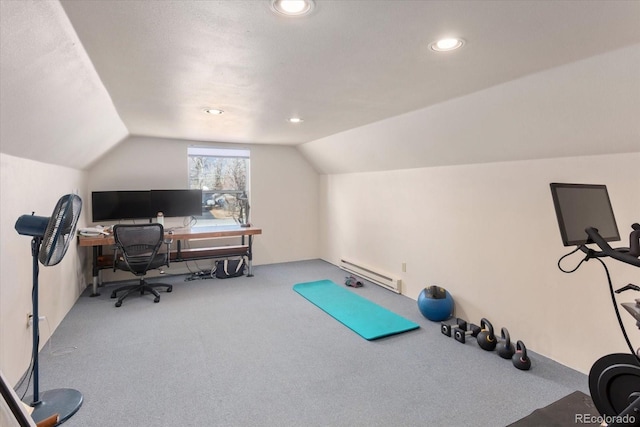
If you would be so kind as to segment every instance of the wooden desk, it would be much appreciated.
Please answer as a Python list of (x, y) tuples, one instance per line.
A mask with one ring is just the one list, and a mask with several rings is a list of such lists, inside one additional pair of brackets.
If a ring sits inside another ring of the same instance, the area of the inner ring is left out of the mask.
[[(165, 230), (165, 239), (177, 240), (177, 248), (170, 251), (170, 261), (178, 262), (201, 259), (212, 259), (233, 256), (247, 256), (248, 276), (252, 277), (252, 244), (254, 235), (262, 234), (262, 229), (254, 227), (222, 226), (215, 227), (179, 228)], [(93, 247), (93, 253), (92, 265), (93, 289), (91, 296), (100, 295), (97, 291), (99, 283), (99, 270), (106, 268), (111, 268), (113, 260), (111, 255), (102, 255), (102, 249), (106, 246), (111, 246), (115, 244), (113, 236), (102, 235), (97, 237), (87, 236), (78, 236), (78, 245), (82, 247)], [(229, 238), (231, 237), (241, 237), (241, 244), (232, 246), (219, 246), (191, 249), (182, 249), (182, 240)], [(248, 238), (246, 242), (244, 237)]]

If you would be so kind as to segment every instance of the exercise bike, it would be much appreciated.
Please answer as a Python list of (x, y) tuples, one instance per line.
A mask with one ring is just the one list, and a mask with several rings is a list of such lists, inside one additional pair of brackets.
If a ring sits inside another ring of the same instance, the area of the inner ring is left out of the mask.
[[(597, 259), (604, 267), (616, 316), (630, 353), (617, 353), (604, 356), (592, 365), (588, 377), (590, 394), (595, 406), (609, 427), (620, 426), (640, 426), (640, 348), (635, 350), (630, 342), (620, 315), (615, 295), (629, 290), (640, 291), (640, 287), (633, 284), (629, 284), (615, 291), (606, 265), (601, 258), (612, 258), (636, 267), (640, 267), (640, 224), (633, 224), (628, 248), (612, 248), (606, 241), (620, 240), (607, 191), (605, 186), (574, 184), (550, 184), (564, 245), (577, 244), (577, 248), (572, 252), (562, 257), (557, 263), (560, 270), (567, 273), (575, 272), (582, 263), (591, 259)], [(579, 250), (587, 255), (574, 270), (566, 271), (560, 265), (563, 258)], [(621, 304), (636, 319), (636, 325), (640, 330), (640, 297), (633, 303)], [(576, 236), (579, 232), (579, 226), (587, 222), (598, 225), (597, 227), (589, 226), (582, 228), (586, 234), (586, 239), (582, 241)], [(594, 250), (585, 245), (595, 243), (601, 250)], [(599, 231), (600, 227), (606, 234), (605, 238)], [(584, 212), (587, 205), (589, 212)]]
[[(604, 356), (594, 363), (589, 373), (589, 387), (592, 399), (597, 409), (604, 417), (609, 426), (640, 426), (640, 348), (634, 351), (621, 320), (614, 293), (619, 293), (629, 290), (640, 291), (640, 286), (629, 284), (611, 294), (616, 313), (624, 336), (630, 349), (631, 353), (617, 353)], [(637, 248), (640, 237), (640, 224), (633, 224), (634, 230), (631, 234), (630, 248), (612, 249), (594, 227), (586, 230), (591, 240), (599, 246), (601, 250), (596, 251), (586, 248), (587, 260), (594, 257), (610, 257), (626, 263), (640, 267), (640, 252)], [(622, 306), (635, 318), (638, 329), (640, 329), (640, 297), (634, 303), (623, 303)], [(607, 276), (612, 290), (610, 275), (607, 270)]]

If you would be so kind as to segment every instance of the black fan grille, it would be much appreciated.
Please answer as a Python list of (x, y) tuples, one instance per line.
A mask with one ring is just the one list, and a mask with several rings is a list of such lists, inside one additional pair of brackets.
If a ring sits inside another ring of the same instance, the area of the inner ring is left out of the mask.
[(77, 222), (82, 208), (82, 202), (79, 196), (73, 194), (69, 194), (62, 197), (58, 202), (49, 221), (44, 235), (41, 249), (39, 255), (39, 261), (46, 266), (52, 266), (57, 264), (61, 261), (65, 254), (71, 241), (74, 239)]

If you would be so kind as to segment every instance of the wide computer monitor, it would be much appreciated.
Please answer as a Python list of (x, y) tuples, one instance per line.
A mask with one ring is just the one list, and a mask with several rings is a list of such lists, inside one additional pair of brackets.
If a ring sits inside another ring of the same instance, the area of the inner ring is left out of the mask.
[(585, 229), (591, 227), (596, 228), (605, 241), (619, 241), (620, 237), (606, 185), (551, 183), (551, 190), (557, 218), (564, 246), (584, 245), (590, 242)]
[(93, 222), (106, 221), (114, 221), (126, 219), (146, 219), (156, 215), (151, 209), (150, 191), (96, 191), (92, 193), (92, 218)]
[(158, 212), (162, 212), (165, 217), (179, 217), (198, 216), (202, 215), (202, 189), (190, 189), (188, 190), (182, 189), (180, 190), (151, 190), (151, 199), (150, 203), (152, 215), (154, 218)]

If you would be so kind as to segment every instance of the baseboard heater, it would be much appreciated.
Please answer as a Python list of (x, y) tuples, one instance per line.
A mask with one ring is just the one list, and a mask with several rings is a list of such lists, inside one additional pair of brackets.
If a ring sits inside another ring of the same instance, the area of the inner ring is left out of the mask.
[(378, 272), (371, 268), (349, 260), (341, 259), (340, 262), (339, 267), (344, 270), (378, 285), (397, 293), (401, 293), (401, 280), (385, 273)]

